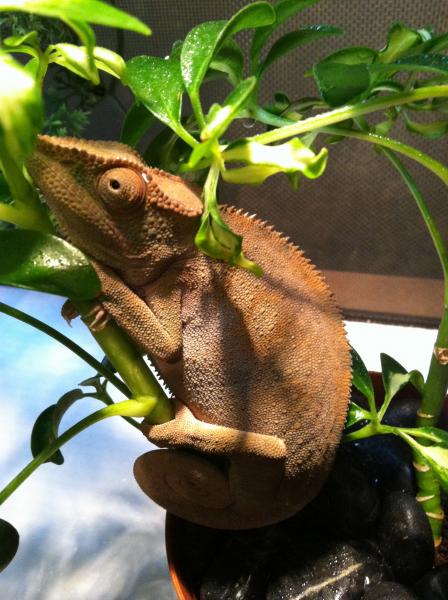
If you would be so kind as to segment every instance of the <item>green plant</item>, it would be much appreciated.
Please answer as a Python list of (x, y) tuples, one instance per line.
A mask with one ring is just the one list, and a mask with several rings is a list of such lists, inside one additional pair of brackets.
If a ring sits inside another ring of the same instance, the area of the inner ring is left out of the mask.
[[(296, 190), (302, 177), (317, 179), (324, 171), (331, 147), (349, 137), (374, 144), (380, 158), (391, 160), (418, 205), (438, 253), (445, 278), (445, 305), (448, 305), (448, 254), (439, 230), (410, 172), (398, 157), (399, 153), (421, 164), (448, 184), (448, 168), (419, 150), (390, 136), (399, 121), (415, 134), (429, 138), (442, 137), (448, 130), (446, 115), (448, 104), (448, 36), (429, 29), (416, 30), (397, 23), (390, 29), (386, 46), (380, 51), (364, 47), (344, 48), (312, 66), (317, 86), (316, 97), (291, 100), (279, 91), (268, 106), (260, 103), (259, 88), (265, 72), (286, 53), (330, 35), (343, 34), (337, 26), (321, 25), (289, 32), (271, 44), (271, 36), (288, 19), (319, 0), (280, 0), (272, 4), (261, 0), (244, 7), (229, 20), (202, 23), (191, 30), (183, 41), (174, 43), (169, 58), (138, 56), (125, 63), (117, 54), (95, 45), (95, 36), (87, 21), (149, 33), (147, 28), (137, 20), (95, 0), (78, 0), (61, 6), (54, 0), (0, 1), (0, 10), (28, 10), (36, 14), (62, 18), (77, 34), (83, 46), (53, 42), (42, 49), (35, 30), (3, 39), (0, 56), (0, 79), (14, 82), (6, 89), (0, 86), (3, 110), (0, 116), (0, 160), (4, 181), (0, 181), (0, 219), (15, 226), (0, 232), (0, 283), (48, 291), (69, 297), (88, 322), (92, 299), (99, 290), (99, 283), (88, 262), (76, 249), (54, 236), (50, 216), (29, 180), (23, 166), (43, 123), (42, 83), (49, 65), (55, 63), (96, 85), (99, 81), (98, 68), (116, 77), (134, 93), (135, 101), (123, 123), (122, 141), (135, 146), (154, 125), (164, 125), (143, 154), (150, 163), (204, 183), (204, 211), (195, 242), (204, 253), (262, 276), (261, 268), (242, 255), (242, 238), (229, 229), (221, 218), (217, 198), (218, 178), (235, 183), (258, 184), (274, 174), (284, 173)], [(386, 400), (380, 409), (376, 409), (371, 381), (358, 355), (353, 352), (354, 384), (367, 398), (368, 410), (351, 403), (346, 441), (383, 433), (398, 435), (412, 446), (420, 469), (417, 474), (424, 507), (430, 518), (436, 544), (440, 537), (440, 485), (448, 487), (448, 433), (435, 428), (448, 385), (448, 369), (445, 350), (448, 346), (448, 310), (443, 314), (427, 380), (417, 371), (406, 372), (394, 359), (382, 356)], [(83, 428), (115, 413), (125, 417), (146, 416), (155, 423), (171, 418), (171, 408), (136, 350), (123, 333), (112, 324), (94, 335), (126, 385), (111, 372), (44, 324), (8, 306), (0, 305), (0, 310), (37, 327), (67, 345), (102, 374), (89, 381), (95, 390), (93, 396), (108, 405), (59, 436), (59, 422), (71, 404), (87, 395), (80, 389), (70, 391), (38, 418), (32, 437), (34, 459), (0, 494), (1, 504), (39, 464), (47, 460), (62, 463), (59, 447)], [(394, 395), (407, 383), (412, 383), (423, 397), (417, 427), (412, 429), (388, 427), (381, 420)], [(201, 101), (201, 87), (217, 76), (228, 81), (229, 94), (206, 110)], [(267, 128), (264, 132), (242, 139), (227, 139), (229, 126), (236, 120), (250, 118)], [(247, 68), (235, 35), (244, 29), (254, 29)], [(0, 533), (12, 550), (19, 539), (11, 525), (0, 522)], [(29, 263), (38, 248), (41, 255), (64, 260), (65, 268), (48, 268), (48, 261)], [(107, 380), (132, 399), (113, 405), (106, 388)], [(413, 116), (423, 111), (437, 117), (424, 125)], [(188, 95), (193, 114), (182, 115), (182, 96)], [(24, 67), (11, 57), (17, 52), (30, 57)], [(317, 152), (315, 143), (322, 138), (325, 146)], [(11, 558), (13, 551), (4, 554), (3, 567)], [(380, 116), (374, 123), (366, 117), (372, 113)]]

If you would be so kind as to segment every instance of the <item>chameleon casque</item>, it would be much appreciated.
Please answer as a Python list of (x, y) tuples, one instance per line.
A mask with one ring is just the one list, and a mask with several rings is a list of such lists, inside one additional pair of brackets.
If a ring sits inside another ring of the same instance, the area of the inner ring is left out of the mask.
[(101, 305), (153, 361), (176, 397), (176, 418), (162, 425), (141, 424), (145, 436), (160, 448), (137, 458), (134, 473), (143, 492), (172, 513), (206, 526), (233, 529), (258, 527), (285, 519), (303, 507), (318, 493), (332, 464), (347, 413), (351, 378), (350, 354), (340, 313), (324, 280), (301, 251), (270, 226), (231, 207), (222, 207), (223, 218), (234, 231), (243, 236), (244, 254), (265, 270), (261, 279), (247, 271), (207, 257), (194, 248), (194, 238), (202, 211), (200, 191), (180, 178), (147, 166), (134, 150), (120, 143), (41, 136), (26, 167), (53, 211), (62, 235), (90, 257), (102, 283)]

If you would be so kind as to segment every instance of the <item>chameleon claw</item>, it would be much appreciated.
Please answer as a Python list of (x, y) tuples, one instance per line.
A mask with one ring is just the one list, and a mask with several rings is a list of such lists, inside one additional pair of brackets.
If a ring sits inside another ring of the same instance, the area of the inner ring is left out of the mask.
[(99, 303), (94, 306), (94, 308), (85, 315), (84, 320), (89, 319), (93, 316), (93, 320), (87, 323), (88, 326), (91, 331), (96, 332), (103, 330), (104, 328), (111, 319), (110, 315), (104, 307)]
[(71, 321), (79, 316), (78, 312), (70, 300), (67, 300), (63, 305), (61, 309), (61, 315), (66, 322), (71, 328)]

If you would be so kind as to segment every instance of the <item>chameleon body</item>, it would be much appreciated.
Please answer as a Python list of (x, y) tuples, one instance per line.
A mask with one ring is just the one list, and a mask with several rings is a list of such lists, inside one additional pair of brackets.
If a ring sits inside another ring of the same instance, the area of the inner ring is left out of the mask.
[(150, 441), (164, 449), (154, 450), (137, 459), (134, 474), (143, 491), (169, 511), (206, 526), (235, 529), (267, 525), (293, 515), (317, 494), (330, 468), (346, 418), (351, 378), (350, 354), (340, 314), (323, 279), (303, 253), (270, 226), (231, 207), (223, 207), (223, 218), (242, 237), (245, 256), (261, 265), (265, 273), (260, 279), (247, 271), (204, 256), (193, 246), (202, 208), (199, 191), (179, 178), (147, 166), (133, 149), (117, 143), (41, 136), (27, 167), (55, 215), (62, 235), (89, 255), (102, 283), (101, 304), (152, 360), (176, 396), (176, 418), (162, 425), (141, 425)]

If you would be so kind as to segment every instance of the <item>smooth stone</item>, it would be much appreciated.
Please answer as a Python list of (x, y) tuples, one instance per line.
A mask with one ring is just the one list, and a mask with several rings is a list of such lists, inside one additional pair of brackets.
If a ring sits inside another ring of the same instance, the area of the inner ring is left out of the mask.
[(342, 445), (341, 455), (364, 473), (368, 480), (375, 485), (379, 495), (383, 497), (395, 492), (404, 492), (415, 496), (417, 491), (415, 475), (412, 463), (412, 453), (408, 445), (402, 440), (393, 435), (380, 435)]
[(367, 585), (381, 581), (385, 575), (384, 565), (375, 545), (364, 542), (350, 542), (328, 543), (324, 545), (316, 545), (306, 544), (295, 548), (294, 561), (290, 557), (279, 561), (271, 566), (276, 572), (269, 585), (266, 600), (292, 600), (303, 597), (309, 600), (359, 600)]
[(318, 510), (328, 532), (337, 538), (351, 539), (368, 535), (379, 514), (379, 501), (377, 493), (374, 487), (363, 473), (351, 463), (347, 461), (342, 457), (338, 457), (317, 501)]
[(432, 570), (425, 574), (425, 576), (416, 584), (414, 589), (417, 593), (418, 600), (448, 600), (448, 565), (443, 565)]
[(401, 427), (407, 427), (411, 428), (416, 426), (417, 412), (422, 401), (417, 397), (411, 397), (405, 394), (402, 398), (400, 396), (393, 398), (383, 418), (382, 422), (387, 425)]
[(418, 598), (411, 590), (396, 582), (385, 582), (380, 583), (377, 585), (369, 587), (365, 593), (361, 598), (361, 600), (418, 600)]
[(214, 558), (203, 576), (199, 596), (200, 600), (258, 600), (265, 597), (265, 591), (267, 582), (268, 572), (265, 566), (269, 558), (271, 542), (270, 535), (271, 528), (263, 528), (259, 530), (254, 530), (232, 533), (224, 546)]
[(404, 583), (414, 583), (427, 571), (432, 568), (434, 560), (434, 549), (431, 530), (428, 519), (418, 501), (412, 496), (402, 493), (392, 493), (384, 499), (378, 529), (378, 539), (381, 552), (390, 565), (397, 581)]

